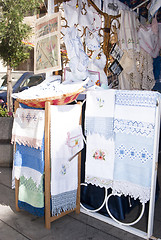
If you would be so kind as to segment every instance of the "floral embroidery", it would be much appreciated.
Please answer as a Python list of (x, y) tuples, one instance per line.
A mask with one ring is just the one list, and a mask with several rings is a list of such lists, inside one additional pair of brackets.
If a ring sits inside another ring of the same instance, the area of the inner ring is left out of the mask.
[(67, 171), (67, 169), (65, 165), (63, 164), (62, 163), (61, 173), (62, 175), (66, 175)]
[(105, 160), (105, 152), (101, 150), (96, 150), (93, 155), (93, 158), (96, 159), (101, 160)]
[(73, 149), (73, 148), (77, 146), (78, 148), (79, 146), (79, 144), (81, 139), (81, 135), (74, 136), (72, 137), (70, 136), (70, 132), (67, 133), (67, 138), (66, 143), (68, 147)]
[(97, 98), (97, 102), (100, 108), (103, 107), (104, 103), (104, 100), (100, 98)]

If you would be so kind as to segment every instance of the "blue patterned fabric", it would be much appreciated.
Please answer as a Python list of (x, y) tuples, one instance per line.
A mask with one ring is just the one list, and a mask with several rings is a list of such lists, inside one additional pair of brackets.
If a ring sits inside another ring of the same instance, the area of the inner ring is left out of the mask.
[(62, 212), (64, 212), (68, 210), (75, 209), (76, 207), (77, 191), (78, 190), (73, 190), (71, 191), (65, 192), (54, 196), (54, 195), (51, 196), (52, 204), (52, 216), (56, 216)]
[(151, 107), (155, 107), (156, 105), (156, 100), (161, 97), (160, 96), (159, 94), (155, 92), (143, 91), (134, 91), (120, 90), (116, 92), (116, 97), (115, 104), (118, 105), (130, 106)]
[(16, 144), (16, 151), (14, 157), (14, 166), (25, 167), (27, 167), (35, 170), (43, 174), (44, 170), (44, 140), (43, 138), (43, 143), (41, 149), (32, 148), (27, 146)]
[(151, 182), (152, 161), (153, 159), (153, 139), (149, 138), (145, 140), (145, 137), (117, 133), (116, 137), (115, 138), (115, 161), (114, 176), (114, 180), (127, 181), (131, 183), (140, 185), (145, 187), (149, 187)]
[(20, 171), (23, 171), (20, 175), (19, 197), (18, 204), (19, 208), (24, 210), (27, 211), (32, 214), (40, 217), (44, 216), (44, 195), (43, 191), (44, 185), (43, 181), (44, 165), (44, 140), (43, 138), (43, 143), (41, 149), (37, 149), (22, 145), (16, 144), (16, 150), (14, 158), (14, 166), (16, 167), (20, 167)]
[(34, 207), (27, 203), (23, 202), (19, 200), (18, 201), (18, 206), (19, 208), (24, 210), (34, 215), (39, 217), (43, 217), (44, 215), (44, 207), (42, 208), (38, 208)]
[(114, 123), (115, 145), (115, 154), (114, 175), (113, 192), (114, 194), (118, 192), (125, 195), (129, 195), (135, 199), (139, 198), (140, 201), (145, 203), (150, 199), (151, 179), (152, 175), (153, 155), (154, 148), (155, 126), (156, 111), (157, 101), (160, 96), (157, 92), (135, 91), (116, 91), (115, 114)]
[(97, 133), (104, 136), (107, 139), (111, 137), (113, 137), (113, 118), (97, 117), (86, 117), (86, 123), (85, 130), (86, 130), (85, 134), (88, 136), (90, 134), (97, 134)]

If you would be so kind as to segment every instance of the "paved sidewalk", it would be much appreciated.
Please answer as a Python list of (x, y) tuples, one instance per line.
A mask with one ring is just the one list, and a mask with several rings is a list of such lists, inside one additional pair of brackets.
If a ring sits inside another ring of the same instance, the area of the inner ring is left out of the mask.
[[(106, 223), (82, 213), (78, 215), (74, 213), (67, 215), (51, 223), (51, 230), (45, 229), (44, 222), (44, 218), (39, 218), (32, 215), (24, 211), (16, 212), (15, 207), (14, 194), (14, 190), (11, 189), (11, 168), (0, 168), (0, 240), (11, 240), (9, 239), (18, 240), (109, 240), (139, 240), (143, 239), (120, 229), (114, 227)], [(154, 225), (154, 236), (161, 239), (161, 198), (159, 198), (156, 204), (155, 218)], [(143, 231), (146, 231), (146, 211), (144, 217), (137, 226), (139, 228)], [(136, 212), (135, 208), (133, 211)]]

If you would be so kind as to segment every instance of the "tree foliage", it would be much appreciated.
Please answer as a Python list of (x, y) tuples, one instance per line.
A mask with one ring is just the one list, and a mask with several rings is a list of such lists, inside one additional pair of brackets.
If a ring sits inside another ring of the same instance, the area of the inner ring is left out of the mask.
[(29, 57), (29, 52), (28, 54), (29, 47), (23, 44), (22, 41), (23, 39), (26, 40), (31, 32), (31, 29), (29, 25), (28, 25), (23, 22), (25, 16), (26, 16), (32, 13), (39, 7), (42, 2), (42, 0), (0, 0), (1, 13), (0, 24), (0, 56), (2, 59), (5, 65), (10, 65), (11, 68), (15, 67), (21, 62)]
[(44, 1), (40, 0), (0, 0), (0, 58), (3, 60), (3, 64), (7, 66), (7, 107), (8, 111), (12, 112), (13, 110), (12, 100), (11, 96), (12, 92), (11, 75), (11, 70), (29, 57), (29, 46), (23, 44), (22, 40), (26, 40), (31, 32), (31, 27), (23, 22), (25, 16), (33, 15), (40, 6), (40, 5)]

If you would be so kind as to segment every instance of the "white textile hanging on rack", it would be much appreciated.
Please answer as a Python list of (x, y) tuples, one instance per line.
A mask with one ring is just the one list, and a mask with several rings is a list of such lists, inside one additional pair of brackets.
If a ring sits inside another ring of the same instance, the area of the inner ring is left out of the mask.
[[(118, 195), (124, 194), (125, 196), (129, 195), (135, 199), (139, 199), (141, 203), (146, 203), (150, 198), (153, 157), (154, 146), (155, 124), (157, 100), (160, 98), (160, 94), (156, 92), (144, 91), (137, 91), (106, 90), (102, 91), (97, 91), (87, 94), (86, 124), (87, 146), (85, 180), (85, 181), (100, 187), (112, 188), (112, 193)], [(100, 129), (98, 126), (99, 120), (102, 116), (105, 121), (100, 121)]]
[(44, 123), (45, 125), (44, 114), (45, 114), (44, 110), (26, 109), (22, 108), (18, 108), (16, 111), (14, 118), (14, 120), (12, 132), (12, 137), (11, 141), (12, 143), (15, 142), (21, 145), (21, 144), (24, 145), (38, 149), (39, 148), (41, 149), (44, 132)]
[[(76, 201), (78, 181), (78, 162), (76, 157), (71, 160), (72, 154), (69, 144), (69, 132), (73, 137), (72, 132), (78, 127), (80, 131), (79, 124), (80, 117), (81, 111), (81, 105), (77, 104), (73, 105), (69, 105), (51, 106), (51, 188), (52, 210), (52, 215), (57, 215), (63, 211), (72, 209), (76, 207)], [(83, 146), (80, 142), (80, 148), (77, 146), (81, 140), (76, 137), (76, 140), (72, 146), (73, 148), (76, 147), (79, 152)], [(76, 151), (73, 150), (75, 156)]]
[(114, 146), (113, 123), (114, 110), (115, 94), (115, 90), (96, 91), (92, 92), (92, 91), (87, 93), (86, 111), (85, 122), (85, 129), (87, 137), (87, 145), (86, 162), (86, 166), (85, 181), (88, 183), (94, 184), (101, 187), (106, 186), (106, 188), (110, 187), (112, 183), (113, 179), (114, 154)]
[(140, 48), (139, 43), (137, 30), (139, 22), (136, 17), (136, 13), (134, 12), (129, 11), (125, 10), (121, 10), (120, 13), (121, 14), (120, 21), (120, 29), (118, 33), (119, 41), (120, 48), (123, 50), (132, 50), (138, 52), (140, 51)]
[(115, 115), (114, 120), (115, 146), (115, 162), (114, 171), (113, 194), (120, 194), (129, 195), (135, 199), (139, 198), (140, 202), (145, 203), (150, 199), (151, 181), (152, 170), (153, 156), (154, 142), (155, 124), (155, 115), (157, 99), (158, 95), (152, 92), (130, 91), (117, 91), (116, 94)]

